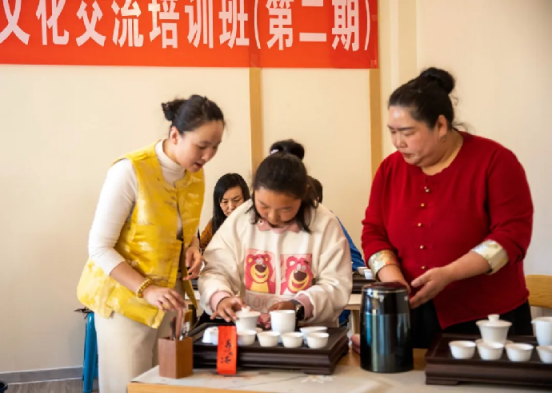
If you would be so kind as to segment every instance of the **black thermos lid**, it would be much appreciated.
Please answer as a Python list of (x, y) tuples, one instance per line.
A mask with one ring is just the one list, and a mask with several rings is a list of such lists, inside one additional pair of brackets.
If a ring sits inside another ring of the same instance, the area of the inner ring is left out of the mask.
[(376, 282), (364, 286), (362, 290), (361, 307), (361, 313), (378, 314), (398, 314), (409, 313), (409, 303), (408, 292), (406, 286), (398, 282)]

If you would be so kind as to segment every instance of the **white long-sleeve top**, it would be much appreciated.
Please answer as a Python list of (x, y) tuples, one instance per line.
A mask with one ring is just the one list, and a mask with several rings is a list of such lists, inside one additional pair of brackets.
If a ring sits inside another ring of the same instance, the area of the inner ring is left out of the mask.
[[(121, 230), (125, 222), (131, 218), (138, 191), (137, 179), (133, 164), (130, 160), (124, 159), (112, 165), (109, 169), (101, 191), (92, 226), (89, 235), (88, 249), (90, 258), (108, 275), (119, 264), (125, 260), (114, 248), (119, 238)], [(185, 169), (170, 159), (163, 151), (163, 141), (159, 141), (155, 147), (155, 151), (161, 165), (163, 175), (167, 183), (174, 186), (175, 182), (182, 178), (185, 174)], [(178, 216), (178, 237), (182, 237), (182, 225), (180, 216)]]
[(348, 242), (335, 215), (322, 205), (310, 210), (310, 219), (308, 223), (311, 233), (300, 230), (295, 224), (285, 229), (273, 229), (261, 220), (257, 224), (252, 224), (252, 202), (248, 201), (233, 212), (218, 230), (204, 253), (205, 266), (199, 278), (199, 291), (201, 295), (201, 305), (208, 313), (212, 313), (213, 301), (221, 294), (226, 293), (240, 295), (251, 309), (266, 313), (273, 304), (293, 298), (307, 297), (312, 309), (307, 324), (321, 324), (334, 325), (338, 317), (348, 302), (352, 289), (351, 260)]

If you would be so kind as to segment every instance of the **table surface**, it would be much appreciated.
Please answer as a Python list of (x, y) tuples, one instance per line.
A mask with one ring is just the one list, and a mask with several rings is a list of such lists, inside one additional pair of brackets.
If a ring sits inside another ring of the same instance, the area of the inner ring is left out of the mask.
[(334, 373), (330, 376), (316, 375), (308, 375), (295, 371), (269, 370), (244, 370), (233, 376), (219, 376), (214, 369), (207, 369), (195, 370), (193, 375), (182, 379), (171, 379), (159, 377), (158, 366), (133, 380), (128, 386), (128, 393), (159, 393), (163, 392), (174, 393), (180, 392), (197, 393), (222, 392), (227, 393), (240, 392), (395, 392), (546, 392), (545, 390), (516, 386), (472, 384), (463, 384), (451, 386), (425, 385), (425, 350), (414, 349), (414, 370), (402, 373), (390, 374), (379, 374), (366, 371), (360, 368), (360, 359), (359, 355), (351, 351), (339, 363)]

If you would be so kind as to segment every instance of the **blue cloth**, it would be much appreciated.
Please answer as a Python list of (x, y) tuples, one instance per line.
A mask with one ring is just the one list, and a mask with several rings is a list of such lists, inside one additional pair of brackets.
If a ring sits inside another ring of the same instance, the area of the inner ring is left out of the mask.
[(363, 259), (361, 254), (355, 245), (347, 231), (341, 222), (338, 217), (338, 220), (349, 244), (352, 262), (352, 270), (355, 271), (360, 267), (366, 267), (366, 265)]
[[(336, 216), (341, 226), (345, 236), (349, 244), (352, 262), (352, 272), (356, 271), (360, 267), (366, 267), (366, 266), (361, 254), (355, 245), (347, 231), (337, 216)], [(350, 311), (344, 310), (339, 317), (339, 326), (346, 326), (349, 319)]]

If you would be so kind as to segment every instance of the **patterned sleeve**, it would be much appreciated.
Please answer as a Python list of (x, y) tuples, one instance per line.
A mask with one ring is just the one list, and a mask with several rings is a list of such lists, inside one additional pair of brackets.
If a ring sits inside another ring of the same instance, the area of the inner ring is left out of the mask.
[(489, 274), (494, 274), (508, 263), (509, 259), (506, 251), (501, 245), (496, 242), (492, 240), (486, 240), (471, 250), (480, 255), (488, 261), (490, 268)]
[(213, 236), (212, 229), (212, 221), (209, 221), (209, 222), (204, 229), (200, 237), (200, 248), (203, 252), (206, 249), (211, 240)]
[(375, 278), (377, 278), (377, 273), (385, 266), (393, 264), (398, 265), (397, 259), (394, 253), (390, 250), (382, 250), (375, 253), (370, 257), (368, 261), (368, 265), (370, 268)]

